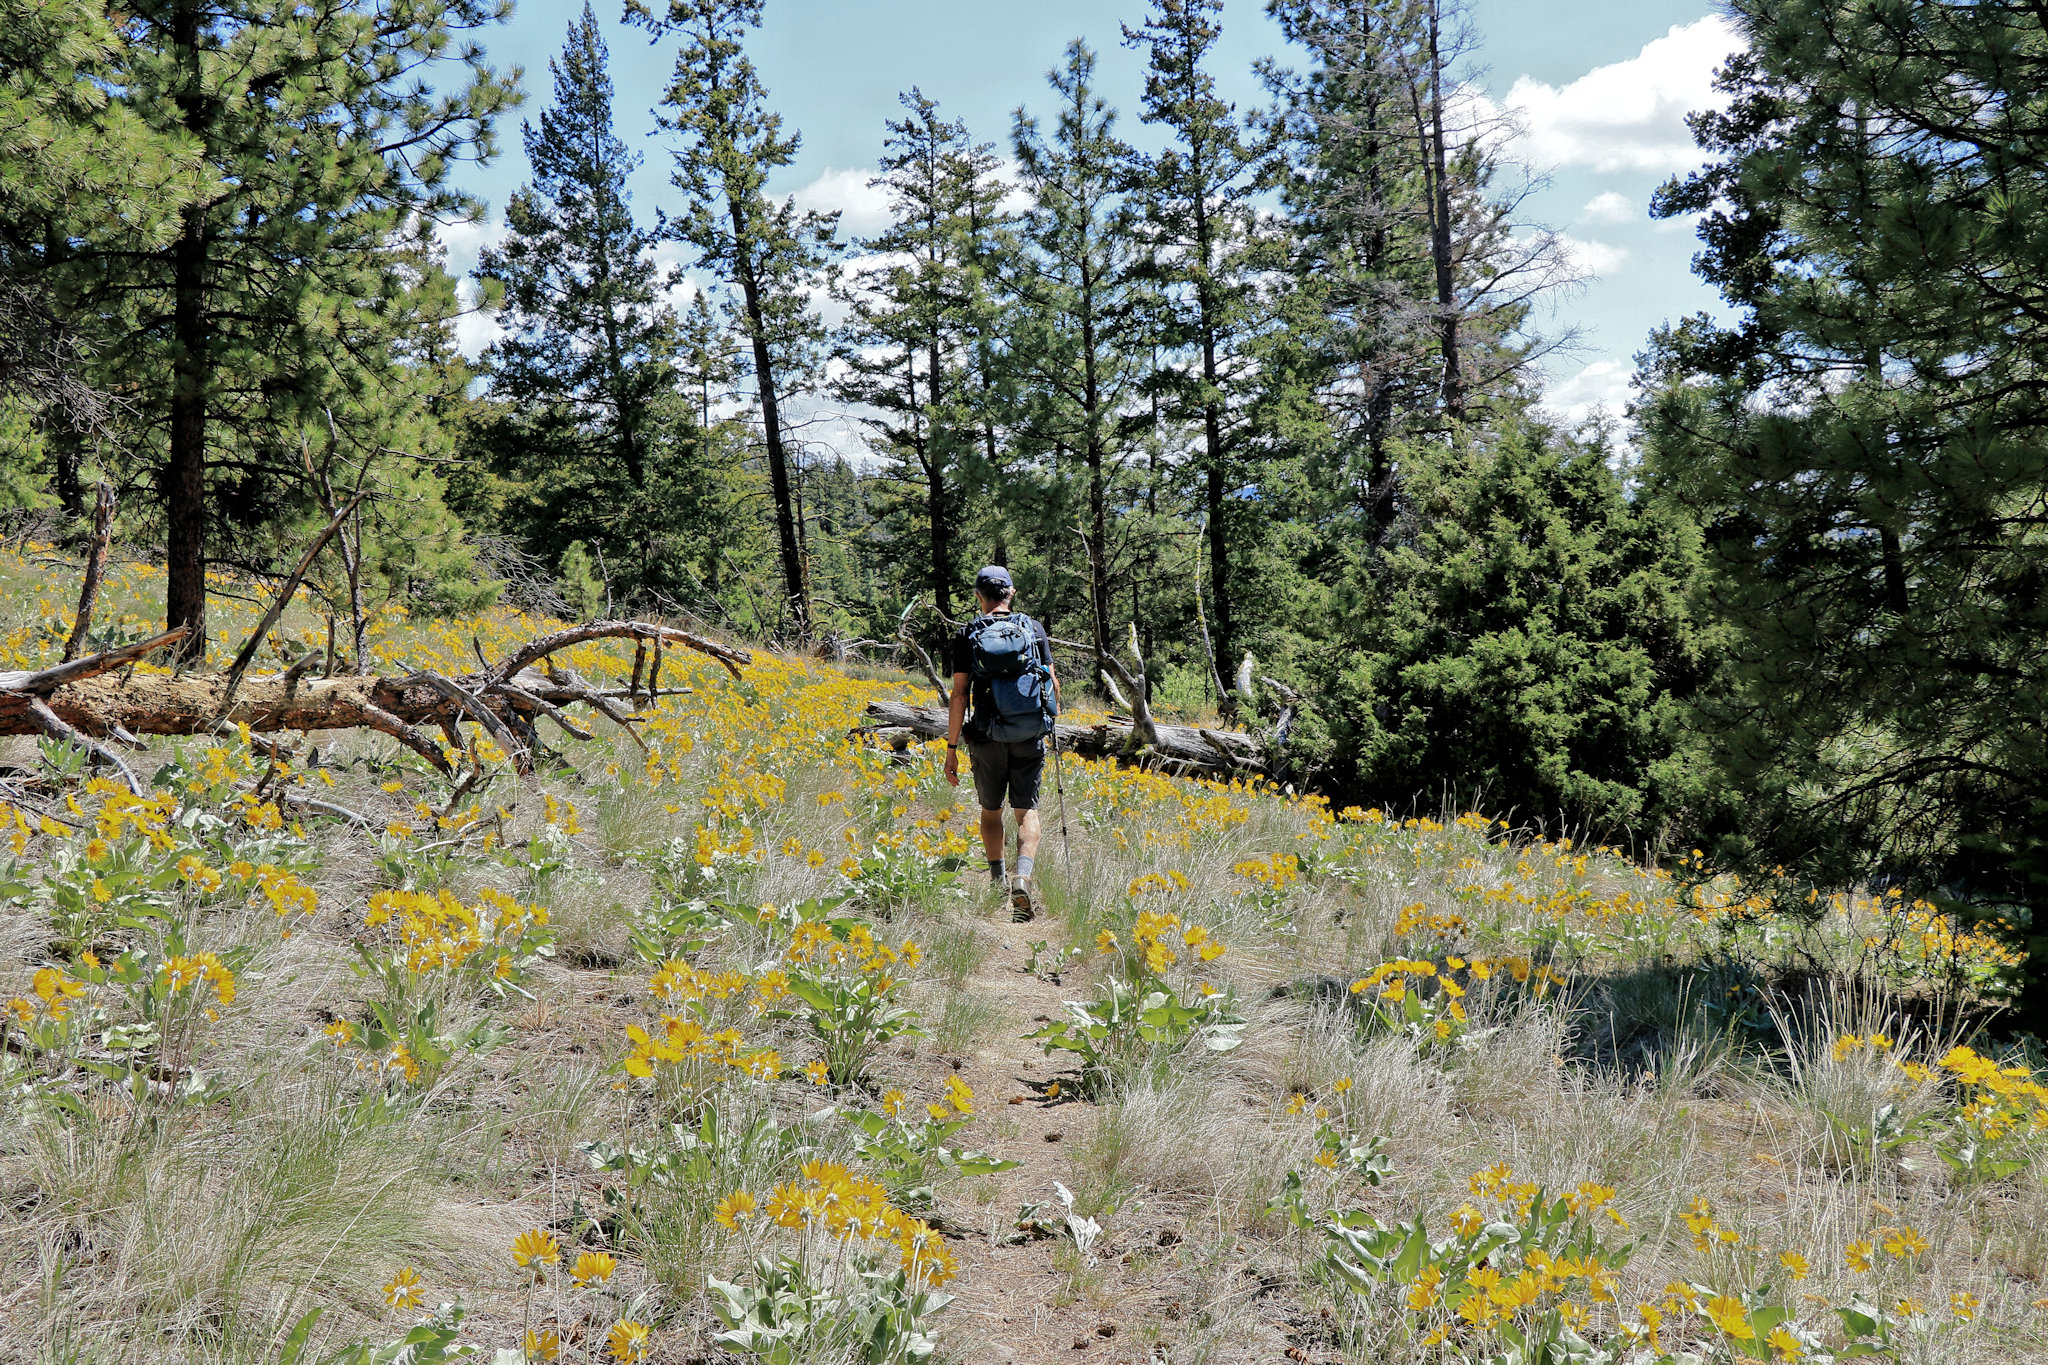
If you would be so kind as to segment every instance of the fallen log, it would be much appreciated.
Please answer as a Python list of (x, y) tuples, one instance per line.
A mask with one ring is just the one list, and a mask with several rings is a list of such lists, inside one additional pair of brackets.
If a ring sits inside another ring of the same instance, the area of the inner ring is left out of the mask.
[[(1159, 768), (1181, 775), (1227, 778), (1267, 775), (1266, 756), (1257, 738), (1240, 732), (1155, 723), (1157, 744), (1132, 748), (1133, 728), (1131, 722), (1113, 720), (1091, 725), (1057, 724), (1058, 747), (1065, 752), (1096, 758), (1109, 757), (1132, 765)], [(875, 701), (865, 708), (874, 724), (864, 728), (893, 742), (910, 735), (926, 740), (944, 738), (948, 721), (946, 709), (893, 701)]]
[(524, 644), (498, 663), (457, 675), (309, 677), (297, 665), (281, 674), (235, 678), (211, 675), (115, 674), (125, 666), (186, 637), (184, 626), (142, 642), (38, 670), (0, 673), (0, 735), (40, 734), (77, 741), (136, 781), (104, 739), (125, 742), (129, 736), (203, 734), (243, 724), (256, 733), (371, 728), (390, 734), (448, 773), (442, 749), (418, 727), (435, 726), (448, 730), (463, 719), (481, 723), (524, 771), (530, 766), (535, 723), (543, 714), (575, 734), (562, 709), (580, 700), (624, 725), (632, 719), (614, 704), (615, 689), (596, 689), (569, 674), (542, 672), (534, 666), (555, 650), (602, 638), (657, 639), (705, 653), (735, 674), (753, 659), (749, 652), (667, 626), (637, 621), (599, 621), (585, 624)]

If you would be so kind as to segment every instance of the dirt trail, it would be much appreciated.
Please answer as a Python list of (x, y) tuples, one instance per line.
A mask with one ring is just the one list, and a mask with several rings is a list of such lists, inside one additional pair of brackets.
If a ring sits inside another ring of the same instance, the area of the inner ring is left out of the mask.
[[(964, 987), (997, 1001), (1002, 1011), (967, 1055), (946, 1057), (976, 1093), (977, 1122), (960, 1136), (966, 1144), (1021, 1164), (992, 1178), (962, 1182), (941, 1202), (940, 1213), (961, 1235), (952, 1241), (960, 1272), (948, 1289), (957, 1297), (943, 1316), (943, 1337), (962, 1361), (1003, 1365), (1088, 1361), (1127, 1365), (1185, 1358), (1174, 1346), (1189, 1324), (1188, 1283), (1178, 1258), (1185, 1216), (1198, 1210), (1191, 1201), (1145, 1192), (1097, 1218), (1104, 1230), (1083, 1264), (1066, 1238), (1013, 1239), (1019, 1206), (1036, 1201), (1049, 1224), (1057, 1226), (1064, 1215), (1054, 1182), (1079, 1190), (1074, 1161), (1095, 1136), (1100, 1110), (1075, 1095), (1064, 1053), (1049, 1057), (1023, 1036), (1061, 1013), (1063, 1000), (1086, 993), (1085, 983), (1070, 975), (1058, 986), (1027, 971), (1031, 940), (1061, 938), (1059, 927), (1042, 919), (1029, 924), (985, 923), (980, 928), (994, 949)], [(1232, 1361), (1286, 1363), (1287, 1330), (1279, 1303), (1271, 1300), (1274, 1322), (1260, 1325), (1257, 1340), (1220, 1357)], [(1062, 1095), (1046, 1093), (1054, 1080), (1063, 1080)]]

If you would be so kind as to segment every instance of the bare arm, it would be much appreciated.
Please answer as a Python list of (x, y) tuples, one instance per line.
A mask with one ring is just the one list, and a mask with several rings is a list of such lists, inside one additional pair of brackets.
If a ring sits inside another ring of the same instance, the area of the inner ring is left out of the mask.
[(957, 672), (953, 674), (948, 708), (947, 747), (944, 763), (944, 775), (949, 784), (958, 786), (959, 756), (957, 746), (960, 742), (964, 717), (967, 705), (969, 678), (967, 674)]
[(952, 675), (948, 717), (947, 740), (948, 746), (956, 746), (960, 743), (968, 699), (969, 674), (957, 672)]

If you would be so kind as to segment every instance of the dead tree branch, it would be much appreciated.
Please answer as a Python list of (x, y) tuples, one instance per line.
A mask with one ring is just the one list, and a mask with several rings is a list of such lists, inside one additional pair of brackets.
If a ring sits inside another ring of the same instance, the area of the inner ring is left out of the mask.
[(92, 545), (87, 557), (73, 627), (62, 656), (63, 662), (75, 659), (85, 644), (101, 587), (111, 544), (111, 537), (116, 506), (115, 491), (109, 482), (102, 480), (97, 484)]

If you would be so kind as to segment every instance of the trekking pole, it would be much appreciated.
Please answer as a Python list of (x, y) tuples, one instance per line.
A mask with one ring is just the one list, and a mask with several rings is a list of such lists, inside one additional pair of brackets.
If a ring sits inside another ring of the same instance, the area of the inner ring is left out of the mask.
[(1071, 871), (1071, 853), (1066, 818), (1063, 779), (1056, 723), (1051, 736), (1055, 766), (1056, 788), (1059, 799), (1060, 831), (1062, 842), (1062, 868), (1064, 874)]

